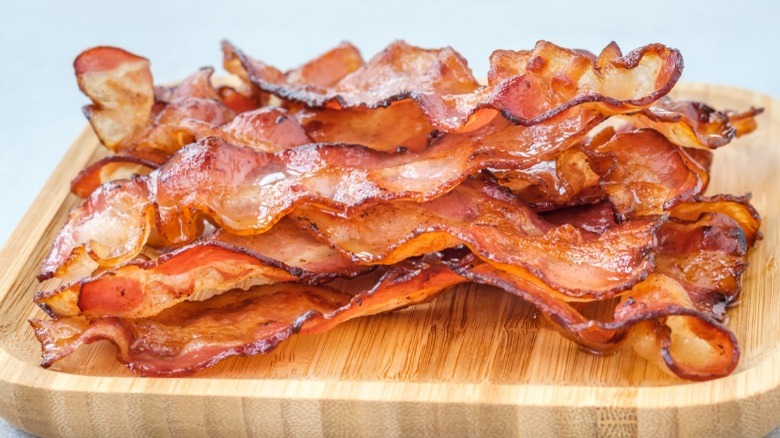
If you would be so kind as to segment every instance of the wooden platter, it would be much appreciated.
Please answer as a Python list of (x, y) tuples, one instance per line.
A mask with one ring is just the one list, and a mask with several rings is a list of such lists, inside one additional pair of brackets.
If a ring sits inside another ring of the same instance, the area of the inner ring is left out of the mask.
[[(30, 434), (50, 436), (121, 436), (388, 435), (533, 435), (538, 437), (574, 435), (679, 436), (762, 436), (780, 424), (780, 274), (778, 251), (780, 223), (780, 101), (757, 93), (722, 86), (683, 84), (676, 88), (676, 97), (703, 100), (719, 108), (765, 107), (756, 132), (717, 152), (710, 192), (753, 193), (753, 203), (762, 215), (764, 239), (752, 253), (740, 305), (730, 311), (729, 327), (736, 332), (743, 353), (739, 367), (731, 376), (711, 382), (688, 383), (666, 375), (625, 348), (610, 357), (592, 356), (561, 337), (529, 305), (495, 289), (470, 285), (457, 287), (431, 303), (388, 314), (351, 321), (323, 335), (294, 337), (266, 356), (230, 359), (191, 378), (159, 379), (137, 377), (114, 362), (114, 348), (105, 342), (88, 346), (48, 371), (39, 367), (40, 350), (26, 319), (43, 315), (32, 303), (32, 295), (42, 287), (34, 278), (38, 264), (77, 198), (68, 194), (68, 183), (82, 167), (105, 153), (88, 127), (80, 134), (0, 253), (0, 416)], [(600, 309), (587, 309), (598, 316)]]

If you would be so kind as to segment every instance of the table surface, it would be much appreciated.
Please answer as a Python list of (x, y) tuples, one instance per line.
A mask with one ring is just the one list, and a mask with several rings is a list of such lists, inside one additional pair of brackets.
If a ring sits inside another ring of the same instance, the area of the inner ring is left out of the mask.
[[(251, 55), (284, 69), (294, 67), (345, 40), (355, 43), (367, 59), (396, 38), (424, 47), (452, 46), (467, 58), (477, 78), (487, 75), (489, 53), (495, 49), (528, 49), (540, 38), (565, 46), (583, 48), (596, 52), (613, 39), (626, 51), (651, 42), (661, 42), (681, 50), (686, 61), (682, 81), (733, 85), (780, 97), (780, 83), (777, 79), (780, 55), (780, 27), (776, 23), (780, 3), (766, 1), (740, 2), (714, 0), (706, 3), (669, 0), (646, 2), (578, 2), (573, 0), (534, 3), (491, 1), (472, 2), (398, 0), (373, 4), (358, 1), (220, 2), (218, 11), (212, 1), (172, 1), (92, 2), (80, 0), (67, 2), (14, 2), (4, 6), (0, 19), (0, 55), (6, 60), (0, 71), (3, 100), (0, 113), (4, 134), (0, 144), (0, 196), (6, 200), (0, 220), (0, 246), (4, 243), (84, 123), (80, 108), (88, 101), (77, 89), (71, 63), (79, 52), (94, 45), (116, 45), (149, 58), (157, 82), (170, 82), (181, 78), (205, 65), (220, 66), (219, 40), (228, 38)], [(0, 436), (26, 436), (0, 419)], [(771, 435), (780, 438), (780, 428)]]

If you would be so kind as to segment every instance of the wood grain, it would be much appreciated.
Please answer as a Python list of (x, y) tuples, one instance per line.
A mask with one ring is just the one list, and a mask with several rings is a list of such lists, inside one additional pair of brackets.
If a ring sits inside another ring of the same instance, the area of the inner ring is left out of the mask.
[[(730, 311), (729, 327), (737, 334), (743, 353), (739, 367), (729, 378), (693, 384), (671, 378), (626, 349), (606, 358), (585, 353), (559, 335), (528, 304), (490, 287), (467, 285), (457, 287), (431, 303), (388, 314), (351, 321), (327, 333), (314, 336), (296, 336), (266, 356), (230, 359), (189, 379), (140, 379), (113, 361), (114, 347), (102, 343), (82, 349), (50, 370), (38, 368), (40, 350), (26, 319), (41, 316), (31, 299), (34, 292), (57, 283), (38, 284), (33, 277), (38, 264), (77, 198), (68, 194), (68, 182), (84, 165), (105, 154), (88, 128), (81, 133), (0, 253), (0, 386), (0, 415), (16, 426), (35, 435), (81, 436), (191, 436), (451, 435), (620, 436), (762, 436), (780, 424), (780, 291), (777, 254), (779, 220), (780, 101), (756, 93), (720, 86), (682, 84), (676, 91), (677, 96), (706, 101), (720, 108), (765, 107), (756, 132), (717, 152), (710, 192), (753, 193), (753, 201), (763, 218), (764, 239), (752, 253), (741, 304)], [(593, 306), (584, 310), (598, 316), (603, 309)]]

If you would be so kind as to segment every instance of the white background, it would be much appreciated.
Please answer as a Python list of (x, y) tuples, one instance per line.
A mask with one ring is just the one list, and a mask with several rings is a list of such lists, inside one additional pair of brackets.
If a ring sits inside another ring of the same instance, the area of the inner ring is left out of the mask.
[[(563, 46), (582, 48), (597, 52), (613, 39), (626, 51), (651, 42), (661, 42), (681, 50), (686, 60), (682, 81), (718, 83), (752, 89), (780, 97), (780, 6), (772, 1), (739, 2), (735, 1), (630, 1), (616, 2), (545, 0), (527, 2), (389, 0), (377, 3), (353, 1), (289, 1), (257, 2), (153, 1), (113, 2), (4, 0), (0, 9), (0, 180), (0, 245), (6, 239), (85, 122), (79, 107), (88, 102), (78, 91), (72, 71), (72, 61), (79, 52), (94, 45), (116, 45), (149, 58), (156, 81), (165, 82), (179, 79), (204, 65), (220, 65), (219, 41), (226, 37), (253, 56), (285, 69), (295, 66), (347, 39), (359, 46), (366, 59), (396, 38), (424, 47), (452, 46), (468, 59), (477, 77), (485, 77), (488, 57), (492, 49), (528, 49), (539, 39), (547, 39)], [(0, 437), (9, 432), (6, 424), (0, 420)]]

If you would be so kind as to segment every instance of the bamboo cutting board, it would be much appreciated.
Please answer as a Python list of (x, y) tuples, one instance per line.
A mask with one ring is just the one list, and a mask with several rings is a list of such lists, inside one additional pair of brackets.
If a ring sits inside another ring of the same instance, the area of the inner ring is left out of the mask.
[[(26, 320), (43, 314), (31, 303), (34, 292), (57, 284), (38, 285), (33, 275), (70, 209), (79, 200), (68, 194), (68, 183), (83, 166), (105, 154), (89, 128), (80, 134), (0, 254), (0, 417), (34, 435), (81, 436), (248, 436), (395, 435), (480, 436), (514, 435), (555, 436), (576, 435), (675, 436), (762, 436), (780, 424), (780, 281), (777, 253), (780, 224), (777, 190), (780, 186), (780, 101), (755, 93), (726, 87), (688, 84), (677, 86), (676, 97), (702, 100), (720, 108), (765, 107), (756, 132), (717, 152), (710, 192), (753, 193), (753, 203), (762, 215), (764, 239), (751, 254), (741, 304), (730, 311), (729, 327), (736, 332), (743, 353), (739, 367), (731, 376), (711, 382), (687, 383), (666, 375), (637, 356), (628, 347), (609, 357), (590, 355), (564, 339), (523, 301), (489, 287), (461, 285), (430, 303), (388, 314), (350, 321), (323, 335), (295, 336), (266, 356), (229, 359), (191, 378), (138, 378), (114, 361), (114, 348), (106, 342), (86, 347), (47, 371), (39, 367), (40, 349)], [(585, 310), (595, 317), (604, 312), (593, 307)]]

